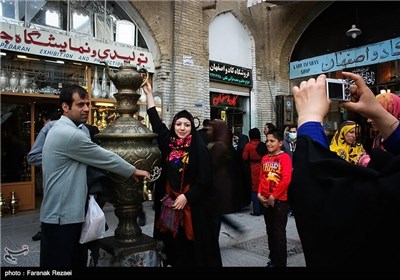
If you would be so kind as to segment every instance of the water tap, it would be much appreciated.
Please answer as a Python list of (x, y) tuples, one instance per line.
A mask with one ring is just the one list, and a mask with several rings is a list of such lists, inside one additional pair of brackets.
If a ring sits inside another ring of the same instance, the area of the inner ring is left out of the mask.
[(152, 201), (153, 199), (152, 193), (150, 189), (148, 189), (147, 184), (147, 180), (148, 179), (144, 178), (143, 183), (143, 199), (146, 200)]

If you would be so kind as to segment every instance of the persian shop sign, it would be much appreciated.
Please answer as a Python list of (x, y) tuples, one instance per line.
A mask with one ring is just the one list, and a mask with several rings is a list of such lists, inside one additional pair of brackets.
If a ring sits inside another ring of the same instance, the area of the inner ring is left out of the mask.
[(17, 25), (2, 22), (0, 36), (0, 49), (32, 54), (61, 59), (72, 60), (87, 63), (99, 64), (103, 61), (107, 62), (110, 67), (118, 67), (123, 65), (127, 62), (135, 66), (139, 69), (144, 68), (150, 72), (154, 73), (154, 61), (151, 53), (143, 50), (139, 50), (134, 47), (122, 47), (111, 44), (107, 44), (88, 39), (75, 37), (47, 31), (22, 27)]
[(210, 80), (242, 86), (252, 88), (252, 70), (250, 69), (223, 63), (209, 60), (209, 76)]
[(290, 63), (290, 79), (316, 75), (323, 73), (339, 71), (345, 69), (358, 67), (390, 61), (396, 60), (400, 59), (400, 37), (368, 45), (362, 47), (350, 49), (329, 54), (315, 57), (293, 62)]
[(211, 96), (211, 102), (212, 106), (223, 106), (236, 107), (238, 106), (237, 102), (238, 98), (238, 95), (233, 95), (221, 93), (212, 93)]

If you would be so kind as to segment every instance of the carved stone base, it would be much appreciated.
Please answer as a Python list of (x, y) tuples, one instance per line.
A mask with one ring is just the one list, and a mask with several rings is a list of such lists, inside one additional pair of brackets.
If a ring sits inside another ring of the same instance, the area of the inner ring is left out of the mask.
[(163, 242), (154, 239), (144, 234), (143, 234), (141, 239), (133, 243), (123, 243), (116, 241), (114, 236), (99, 240), (99, 255), (96, 257), (90, 257), (90, 262), (89, 266), (106, 267), (160, 267), (162, 259)]

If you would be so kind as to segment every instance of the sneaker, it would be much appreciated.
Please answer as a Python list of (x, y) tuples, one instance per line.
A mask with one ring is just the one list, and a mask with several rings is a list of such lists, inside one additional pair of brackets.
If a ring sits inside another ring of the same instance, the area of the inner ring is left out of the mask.
[(41, 231), (40, 231), (32, 237), (32, 240), (35, 241), (39, 241), (41, 238)]

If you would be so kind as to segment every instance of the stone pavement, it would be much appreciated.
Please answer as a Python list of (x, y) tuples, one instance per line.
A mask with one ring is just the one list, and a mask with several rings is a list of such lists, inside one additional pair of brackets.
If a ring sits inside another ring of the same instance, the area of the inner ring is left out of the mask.
[[(224, 267), (265, 267), (268, 260), (268, 247), (264, 221), (262, 216), (250, 216), (250, 207), (239, 212), (227, 216), (241, 225), (245, 232), (241, 234), (222, 224), (220, 235), (220, 245), (223, 263)], [(32, 241), (31, 237), (36, 234), (40, 228), (39, 215), (39, 210), (33, 210), (31, 211), (23, 211), (12, 215), (8, 215), (1, 218), (1, 264), (2, 270), (7, 268), (30, 267), (39, 267), (40, 241)], [(288, 267), (305, 267), (305, 263), (301, 245), (293, 217), (289, 217), (287, 227), (288, 259)], [(144, 205), (147, 223), (142, 228), (143, 233), (147, 235), (152, 236), (154, 213), (152, 209), (152, 202), (146, 201)], [(106, 205), (104, 209), (109, 227), (110, 227), (106, 233), (106, 237), (114, 235), (114, 231), (117, 226), (118, 220), (114, 213), (114, 207), (111, 205)], [(11, 250), (14, 253), (11, 257), (6, 253)]]

